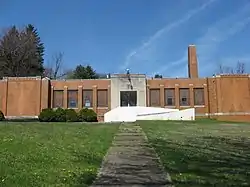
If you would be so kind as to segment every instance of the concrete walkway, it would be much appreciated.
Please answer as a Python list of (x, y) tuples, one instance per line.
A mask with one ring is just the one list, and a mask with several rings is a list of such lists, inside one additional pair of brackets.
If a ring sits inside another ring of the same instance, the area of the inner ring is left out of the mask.
[(128, 186), (132, 187), (147, 186), (152, 186), (162, 187), (160, 186), (172, 187), (170, 178), (168, 174), (164, 172), (154, 151), (149, 145), (146, 137), (140, 126), (133, 124), (122, 124), (120, 127), (118, 132), (114, 139), (112, 147), (109, 150), (104, 160), (101, 168), (96, 180), (92, 186), (95, 187), (108, 186), (112, 187), (117, 186)]

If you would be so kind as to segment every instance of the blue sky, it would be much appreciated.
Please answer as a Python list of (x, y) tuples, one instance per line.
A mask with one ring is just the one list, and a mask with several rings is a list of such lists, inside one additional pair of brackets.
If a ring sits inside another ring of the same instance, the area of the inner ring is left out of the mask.
[(90, 63), (97, 72), (114, 73), (124, 73), (126, 68), (130, 68), (132, 73), (143, 73), (150, 75), (157, 73), (172, 77), (187, 77), (187, 48), (189, 44), (196, 44), (197, 50), (200, 76), (209, 76), (218, 71), (219, 64), (224, 64), (228, 66), (235, 66), (238, 61), (245, 62), (247, 71), (250, 72), (250, 0), (127, 0), (75, 0), (71, 1), (47, 0), (40, 1), (28, 0), (23, 1), (17, 0), (0, 0), (1, 4), (0, 11), (0, 28), (8, 27), (14, 24), (20, 27), (32, 22), (39, 32), (46, 49), (45, 60), (47, 64), (51, 59), (53, 54), (60, 52), (64, 52), (64, 69), (73, 68), (79, 64), (85, 65)]

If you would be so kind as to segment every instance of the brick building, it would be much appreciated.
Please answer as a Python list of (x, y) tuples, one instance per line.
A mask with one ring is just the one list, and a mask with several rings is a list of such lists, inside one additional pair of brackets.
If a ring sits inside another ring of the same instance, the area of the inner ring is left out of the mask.
[(56, 108), (58, 107), (80, 109), (84, 107), (92, 108), (97, 112), (99, 120), (103, 120), (103, 116), (105, 112), (118, 106), (149, 106), (175, 108), (181, 109), (194, 107), (196, 112), (196, 117), (205, 117), (216, 118), (222, 120), (250, 121), (250, 75), (218, 75), (214, 77), (202, 78), (198, 78), (198, 66), (195, 46), (191, 45), (188, 48), (188, 78), (174, 78), (148, 79), (145, 75), (131, 74), (129, 79), (126, 74), (115, 74), (106, 79), (88, 80), (51, 80), (39, 77), (7, 77), (0, 81), (0, 110), (8, 117), (22, 116), (27, 117), (31, 117), (38, 116), (40, 112), (43, 108)]

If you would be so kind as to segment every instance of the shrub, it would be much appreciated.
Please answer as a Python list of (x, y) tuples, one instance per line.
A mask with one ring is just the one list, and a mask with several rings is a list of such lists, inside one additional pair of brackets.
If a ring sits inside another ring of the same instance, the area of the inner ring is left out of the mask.
[(2, 111), (0, 111), (0, 121), (6, 120), (5, 119), (5, 117)]
[(97, 122), (97, 115), (92, 109), (84, 108), (85, 109), (81, 109), (78, 114), (79, 121), (90, 122)]
[(77, 112), (73, 109), (67, 109), (65, 110), (66, 114), (66, 121), (69, 122), (77, 122), (78, 121), (78, 117)]
[(39, 121), (44, 122), (51, 122), (55, 121), (55, 111), (52, 110), (54, 109), (46, 108), (48, 109), (43, 109), (39, 115), (39, 117), (38, 115)]
[(58, 122), (65, 122), (66, 120), (66, 111), (65, 110), (61, 108), (57, 108), (55, 111), (55, 121)]

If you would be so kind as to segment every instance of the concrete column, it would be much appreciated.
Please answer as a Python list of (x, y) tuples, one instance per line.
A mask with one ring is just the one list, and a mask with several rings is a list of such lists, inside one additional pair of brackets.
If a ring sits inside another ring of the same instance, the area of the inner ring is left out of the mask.
[(63, 101), (63, 108), (65, 108), (65, 109), (69, 107), (67, 106), (68, 104), (67, 102), (68, 94), (67, 90), (68, 92), (68, 86), (64, 86), (64, 90)]
[(97, 111), (97, 87), (95, 84), (93, 87), (92, 85), (93, 93), (93, 109), (96, 113)]
[(78, 110), (82, 109), (82, 108), (83, 99), (82, 101), (83, 96), (83, 87), (82, 86), (78, 86)]
[(180, 109), (180, 104), (179, 91), (179, 84), (175, 84), (175, 103), (176, 109)]
[(164, 86), (166, 86), (161, 84), (160, 87), (160, 104), (163, 109), (165, 107), (165, 103), (163, 102), (165, 101), (164, 94), (165, 96), (164, 91)]

